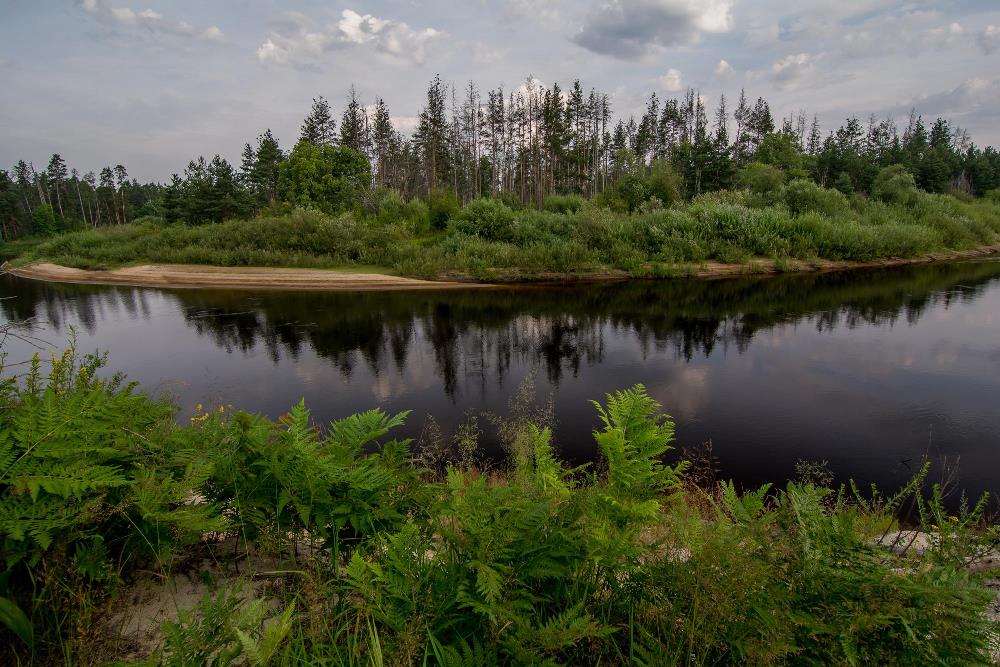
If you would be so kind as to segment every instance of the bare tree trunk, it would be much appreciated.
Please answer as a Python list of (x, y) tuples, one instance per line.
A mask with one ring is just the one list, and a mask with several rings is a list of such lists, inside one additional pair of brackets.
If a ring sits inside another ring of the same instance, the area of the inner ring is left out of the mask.
[(82, 194), (80, 188), (79, 180), (76, 180), (76, 188), (78, 196), (78, 199), (84, 224), (85, 226), (87, 223), (87, 216), (84, 207), (82, 198)]

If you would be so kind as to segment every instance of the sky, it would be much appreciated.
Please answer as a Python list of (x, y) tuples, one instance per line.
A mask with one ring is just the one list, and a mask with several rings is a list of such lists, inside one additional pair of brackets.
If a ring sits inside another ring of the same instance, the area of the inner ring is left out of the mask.
[(695, 87), (713, 108), (721, 92), (733, 100), (743, 87), (751, 98), (765, 96), (777, 117), (803, 110), (830, 131), (848, 117), (892, 116), (903, 125), (912, 107), (928, 118), (941, 115), (969, 131), (977, 145), (1000, 145), (1000, 0), (481, 0), (327, 0), (0, 0), (0, 169), (22, 159), (44, 166), (55, 151), (82, 172), (120, 163), (139, 181), (164, 181), (197, 156), (220, 154), (237, 163), (242, 146), (269, 127), (287, 150), (293, 144), (313, 96), (326, 96), (338, 117), (352, 84), (365, 104), (384, 98), (400, 131), (410, 132), (435, 73), (461, 89), (471, 79), (483, 90), (503, 84), (509, 91), (533, 76), (543, 84), (568, 86), (574, 79), (611, 95), (615, 115), (639, 114), (650, 92), (666, 98)]

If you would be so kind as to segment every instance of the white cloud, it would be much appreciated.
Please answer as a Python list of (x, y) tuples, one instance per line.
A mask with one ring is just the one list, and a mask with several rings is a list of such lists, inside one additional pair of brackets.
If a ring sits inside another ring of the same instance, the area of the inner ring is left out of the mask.
[(474, 47), (473, 54), (473, 59), (476, 64), (485, 65), (491, 65), (502, 61), (503, 53), (498, 49), (494, 49), (481, 42), (477, 42)]
[(562, 16), (560, 10), (560, 0), (507, 0), (506, 4), (507, 12), (514, 16), (527, 19), (533, 23), (542, 27), (553, 27), (562, 23)]
[(821, 55), (800, 53), (789, 55), (772, 64), (768, 77), (779, 87), (793, 87), (803, 80), (814, 74), (816, 62), (820, 59)]
[(628, 59), (659, 52), (669, 47), (696, 43), (704, 33), (724, 33), (732, 29), (732, 0), (608, 0), (589, 13), (579, 31), (572, 40), (577, 44), (597, 53)]
[(1000, 49), (1000, 26), (989, 25), (978, 35), (978, 42), (982, 50), (987, 54), (991, 54)]
[(827, 31), (839, 42), (845, 53), (855, 57), (869, 57), (901, 52), (915, 55), (925, 53), (931, 49), (940, 50), (949, 49), (966, 43), (966, 31), (959, 22), (949, 22), (937, 11), (915, 10), (903, 13), (889, 13), (874, 17), (845, 32), (839, 25), (826, 26)]
[(299, 13), (288, 13), (283, 19), (276, 21), (256, 52), (258, 60), (261, 64), (308, 66), (316, 66), (327, 52), (344, 48), (368, 45), (398, 61), (407, 61), (419, 64), (424, 62), (426, 44), (444, 34), (432, 28), (414, 30), (403, 22), (381, 18), (368, 14), (362, 15), (350, 9), (344, 9), (336, 23), (326, 26), (318, 26), (309, 18)]
[(729, 79), (735, 74), (735, 70), (731, 64), (724, 59), (721, 59), (716, 66), (715, 71), (716, 76), (721, 79)]
[(681, 91), (683, 88), (683, 83), (682, 74), (678, 69), (671, 68), (664, 75), (659, 77), (657, 80), (660, 86), (664, 91), (673, 93)]
[(1000, 79), (992, 79), (981, 77), (974, 77), (966, 80), (954, 89), (919, 98), (912, 102), (912, 107), (928, 116), (945, 116), (959, 121), (966, 116), (989, 118), (995, 121), (1000, 119)]
[(108, 6), (100, 0), (82, 0), (80, 6), (83, 11), (106, 23), (113, 25), (144, 28), (154, 33), (167, 34), (210, 41), (220, 41), (224, 39), (224, 35), (221, 29), (216, 26), (210, 26), (204, 29), (199, 29), (186, 22), (166, 18), (160, 13), (148, 8), (137, 12), (129, 7), (118, 7)]

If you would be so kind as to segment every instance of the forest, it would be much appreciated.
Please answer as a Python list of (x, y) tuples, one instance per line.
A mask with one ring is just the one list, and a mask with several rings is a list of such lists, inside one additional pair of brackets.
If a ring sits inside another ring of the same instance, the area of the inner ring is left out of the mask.
[[(964, 248), (993, 243), (1000, 227), (1000, 152), (975, 145), (967, 132), (940, 117), (929, 124), (914, 111), (902, 128), (891, 118), (850, 119), (824, 136), (818, 119), (801, 112), (776, 120), (766, 100), (741, 94), (734, 105), (723, 96), (711, 113), (696, 90), (664, 101), (652, 93), (641, 117), (613, 118), (609, 96), (575, 82), (568, 88), (542, 86), (530, 78), (518, 89), (481, 91), (472, 83), (460, 91), (437, 76), (430, 84), (412, 137), (399, 133), (383, 100), (364, 106), (352, 86), (338, 124), (328, 100), (316, 97), (293, 146), (286, 150), (268, 128), (244, 147), (238, 167), (219, 155), (196, 158), (166, 183), (138, 183), (121, 164), (82, 174), (57, 153), (42, 171), (23, 161), (0, 173), (0, 230), (7, 242), (27, 236), (42, 244), (28, 255), (91, 269), (138, 261), (305, 266), (367, 265), (411, 275), (524, 276), (611, 268), (642, 275), (684, 262), (807, 259), (865, 259), (912, 256), (935, 249)], [(47, 244), (45, 237), (75, 231)]]

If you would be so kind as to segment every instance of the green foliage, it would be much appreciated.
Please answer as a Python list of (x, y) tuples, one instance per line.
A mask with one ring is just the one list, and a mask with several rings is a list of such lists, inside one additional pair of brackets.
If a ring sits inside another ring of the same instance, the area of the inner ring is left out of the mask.
[[(404, 465), (408, 458), (408, 441), (391, 440), (379, 444), (380, 439), (405, 421), (405, 412), (391, 417), (376, 409), (332, 422), (325, 435), (315, 427), (302, 401), (277, 423), (240, 412), (228, 418), (214, 413), (196, 423), (196, 437), (209, 445), (212, 474), (206, 485), (207, 498), (227, 510), (232, 526), (244, 540), (255, 539), (270, 530), (306, 533), (327, 547), (348, 549), (362, 537), (392, 529), (401, 522), (412, 501), (409, 487), (416, 481), (415, 472)], [(364, 453), (368, 445), (378, 445), (378, 452)]]
[(914, 176), (902, 165), (892, 165), (881, 170), (876, 177), (872, 189), (872, 196), (889, 204), (914, 204), (919, 196)]
[(802, 171), (804, 164), (804, 156), (796, 138), (783, 133), (769, 133), (763, 140), (758, 148), (756, 155), (756, 161), (763, 164), (772, 166), (784, 172)]
[(683, 179), (673, 168), (669, 162), (661, 160), (652, 162), (649, 175), (646, 179), (647, 196), (650, 198), (654, 197), (667, 207), (681, 201), (684, 189)]
[(756, 162), (744, 166), (737, 174), (737, 181), (741, 187), (745, 188), (758, 195), (768, 195), (778, 192), (784, 182), (784, 173), (778, 168), (771, 165)]
[(492, 199), (478, 198), (468, 204), (454, 217), (449, 222), (448, 226), (451, 231), (479, 237), (491, 241), (508, 241), (512, 239), (514, 234), (515, 216), (514, 212), (502, 203)]
[[(169, 422), (170, 408), (135, 393), (119, 378), (99, 379), (100, 357), (76, 358), (71, 349), (43, 376), (38, 360), (20, 384), (3, 381), (0, 439), (1, 524), (7, 570), (0, 580), (0, 620), (10, 634), (10, 656), (28, 662), (32, 645), (40, 662), (73, 652), (62, 645), (74, 626), (91, 633), (85, 616), (102, 596), (116, 595), (113, 583), (141, 576), (148, 567), (169, 578), (173, 564), (204, 555), (202, 541), (219, 531), (238, 538), (235, 563), (263, 550), (278, 562), (267, 575), (284, 601), (263, 598), (241, 586), (225, 585), (163, 627), (163, 639), (152, 660), (162, 665), (323, 663), (392, 665), (617, 664), (980, 664), (988, 649), (991, 627), (982, 612), (992, 596), (964, 571), (998, 543), (997, 531), (981, 529), (987, 499), (948, 515), (940, 486), (922, 493), (927, 468), (893, 496), (791, 483), (776, 492), (770, 485), (740, 495), (731, 481), (705, 492), (681, 488), (685, 464), (666, 465), (674, 425), (641, 385), (608, 395), (597, 407), (596, 443), (602, 456), (594, 471), (564, 467), (540, 414), (520, 408), (500, 429), (511, 453), (508, 468), (483, 474), (467, 452), (438, 483), (413, 464), (405, 442), (386, 439), (406, 418), (374, 410), (349, 416), (320, 429), (301, 402), (276, 422), (223, 408), (200, 413), (184, 428)], [(875, 544), (910, 498), (924, 528), (937, 534), (920, 565)]]
[(446, 228), (449, 220), (459, 211), (460, 205), (457, 198), (450, 192), (436, 192), (428, 195), (425, 200), (428, 208), (429, 220), (432, 228), (440, 230)]
[(164, 622), (164, 641), (156, 663), (164, 667), (187, 667), (193, 665), (220, 667), (235, 664), (249, 664), (255, 667), (266, 667), (276, 658), (293, 626), (294, 604), (289, 605), (274, 622), (265, 623), (268, 612), (266, 600), (258, 598), (248, 599), (242, 588), (231, 588), (204, 595), (195, 609), (181, 612), (178, 622)]
[(34, 643), (34, 632), (33, 625), (26, 615), (17, 605), (14, 601), (4, 597), (0, 597), (0, 623), (18, 637), (29, 649), (33, 647)]
[(53, 208), (50, 205), (44, 204), (35, 208), (32, 212), (32, 224), (34, 232), (39, 235), (48, 236), (53, 234), (58, 230), (56, 218)]
[(366, 156), (347, 147), (300, 141), (289, 154), (287, 159), (280, 166), (280, 188), (289, 202), (300, 207), (314, 207), (327, 213), (334, 213), (352, 209), (360, 203), (362, 194), (371, 186), (371, 169)]
[(840, 191), (823, 188), (808, 179), (795, 179), (784, 186), (784, 196), (785, 204), (792, 213), (796, 215), (807, 212), (815, 212), (831, 217), (847, 214), (849, 207), (849, 201)]
[(206, 531), (221, 529), (223, 523), (208, 504), (193, 505), (189, 501), (209, 473), (170, 425), (171, 407), (136, 392), (118, 376), (100, 378), (104, 358), (93, 355), (78, 357), (72, 348), (51, 360), (46, 374), (37, 355), (20, 385), (7, 384), (0, 419), (0, 535), (5, 569), (0, 579), (0, 594), (28, 612), (35, 624), (36, 639), (45, 645), (54, 640), (52, 633), (65, 613), (66, 596), (73, 597), (75, 589), (117, 579), (122, 563), (167, 571), (180, 548), (198, 541)]
[(550, 213), (569, 214), (577, 213), (586, 201), (578, 195), (547, 195), (543, 201), (542, 209)]

